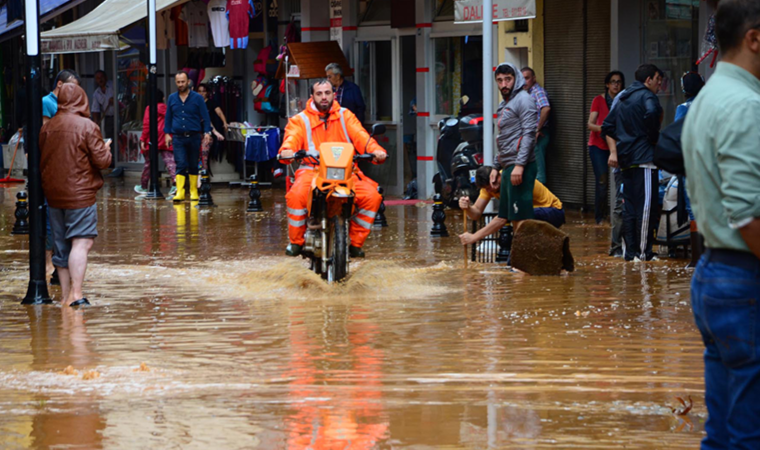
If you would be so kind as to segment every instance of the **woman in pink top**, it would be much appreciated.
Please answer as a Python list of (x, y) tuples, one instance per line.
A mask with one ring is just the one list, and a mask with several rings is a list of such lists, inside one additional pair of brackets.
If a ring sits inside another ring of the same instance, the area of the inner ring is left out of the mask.
[(625, 79), (623, 74), (618, 71), (612, 71), (605, 77), (606, 93), (598, 96), (593, 101), (587, 127), (590, 131), (589, 143), (589, 155), (591, 160), (596, 182), (595, 187), (595, 215), (596, 223), (600, 224), (605, 216), (609, 177), (608, 161), (610, 153), (605, 137), (601, 133), (601, 126), (608, 114), (614, 98), (624, 89)]
[[(158, 99), (157, 103), (158, 131), (158, 144), (159, 156), (163, 159), (166, 169), (172, 180), (172, 187), (169, 196), (174, 195), (176, 188), (174, 181), (176, 169), (176, 165), (173, 155), (173, 150), (171, 146), (167, 147), (165, 141), (164, 124), (167, 105), (164, 102), (164, 94), (160, 89), (157, 93)], [(150, 135), (150, 124), (149, 111), (150, 107), (148, 106), (145, 111), (143, 122), (143, 128), (140, 140), (141, 151), (145, 160), (140, 185), (136, 185), (134, 189), (139, 194), (147, 194), (150, 175), (150, 159), (149, 155)]]

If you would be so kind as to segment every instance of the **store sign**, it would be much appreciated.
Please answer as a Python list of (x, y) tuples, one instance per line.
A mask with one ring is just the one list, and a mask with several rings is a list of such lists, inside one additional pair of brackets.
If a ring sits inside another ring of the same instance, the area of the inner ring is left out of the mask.
[(41, 52), (48, 54), (71, 53), (99, 51), (113, 50), (119, 48), (119, 38), (115, 35), (98, 35), (94, 36), (81, 36), (45, 39), (41, 39)]
[[(493, 0), (493, 9), (492, 13), (493, 21), (501, 21), (527, 19), (531, 19), (536, 17), (536, 11), (535, 0)], [(455, 23), (470, 23), (483, 21), (483, 0), (455, 0)]]
[(330, 40), (338, 42), (339, 46), (343, 48), (342, 18), (342, 0), (330, 0)]

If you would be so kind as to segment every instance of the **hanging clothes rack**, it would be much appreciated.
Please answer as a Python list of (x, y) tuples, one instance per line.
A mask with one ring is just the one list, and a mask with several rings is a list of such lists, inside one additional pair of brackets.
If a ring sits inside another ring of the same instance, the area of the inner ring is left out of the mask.
[[(249, 136), (257, 136), (268, 139), (267, 131), (280, 128), (278, 126), (264, 125), (258, 126), (236, 123), (232, 123), (228, 125), (228, 134), (227, 138), (229, 141), (245, 143)], [(242, 164), (243, 177), (242, 181), (235, 181), (229, 182), (230, 187), (235, 186), (241, 186), (245, 187), (250, 186), (246, 169), (245, 146), (243, 152), (243, 166)], [(258, 179), (259, 171), (259, 162), (254, 162), (255, 168), (254, 173)], [(258, 182), (262, 186), (269, 186), (273, 183), (267, 182)]]

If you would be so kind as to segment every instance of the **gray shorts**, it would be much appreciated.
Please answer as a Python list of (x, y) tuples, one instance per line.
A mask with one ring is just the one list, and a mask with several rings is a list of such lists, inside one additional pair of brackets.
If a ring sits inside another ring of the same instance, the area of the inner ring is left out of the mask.
[(52, 229), (53, 239), (53, 263), (55, 267), (67, 268), (72, 245), (72, 239), (77, 238), (94, 238), (98, 236), (97, 227), (97, 208), (95, 204), (89, 207), (78, 209), (59, 209), (50, 207), (49, 212), (50, 224)]

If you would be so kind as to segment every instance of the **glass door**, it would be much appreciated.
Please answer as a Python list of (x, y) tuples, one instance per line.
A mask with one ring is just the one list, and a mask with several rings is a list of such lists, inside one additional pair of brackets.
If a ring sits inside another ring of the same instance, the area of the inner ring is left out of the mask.
[(366, 103), (365, 126), (369, 131), (374, 123), (386, 124), (387, 131), (385, 135), (376, 138), (389, 154), (389, 160), (383, 165), (361, 164), (364, 173), (382, 186), (387, 194), (401, 195), (403, 188), (403, 152), (398, 151), (403, 148), (403, 135), (401, 131), (400, 66), (398, 40), (394, 37), (389, 40), (359, 41), (355, 43), (354, 81), (360, 88)]

